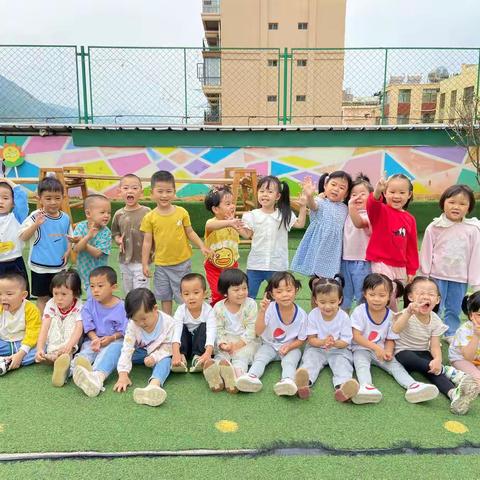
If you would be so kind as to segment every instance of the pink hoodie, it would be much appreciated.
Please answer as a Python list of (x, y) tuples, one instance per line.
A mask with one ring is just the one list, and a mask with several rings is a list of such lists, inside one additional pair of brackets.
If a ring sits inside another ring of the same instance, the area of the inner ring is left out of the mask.
[(425, 275), (444, 280), (470, 284), (474, 291), (480, 290), (480, 221), (476, 218), (464, 218), (462, 222), (452, 222), (443, 213), (440, 217), (435, 219), (426, 229), (420, 253), (420, 271)]

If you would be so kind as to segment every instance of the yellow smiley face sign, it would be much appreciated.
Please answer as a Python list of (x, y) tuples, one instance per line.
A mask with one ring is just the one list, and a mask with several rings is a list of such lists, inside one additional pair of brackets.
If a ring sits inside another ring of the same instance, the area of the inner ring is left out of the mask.
[(17, 145), (13, 144), (5, 144), (3, 148), (0, 151), (0, 155), (6, 167), (11, 168), (20, 166), (24, 162), (23, 153), (21, 149)]
[(233, 251), (229, 248), (224, 247), (215, 251), (213, 259), (213, 264), (219, 268), (227, 268), (231, 267), (235, 263), (234, 259), (234, 255)]

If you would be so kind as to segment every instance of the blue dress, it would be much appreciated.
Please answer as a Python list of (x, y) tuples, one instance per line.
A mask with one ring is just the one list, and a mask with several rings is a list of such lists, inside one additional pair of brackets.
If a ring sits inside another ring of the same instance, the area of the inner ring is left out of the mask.
[(316, 211), (310, 210), (310, 223), (302, 239), (291, 263), (291, 270), (306, 275), (315, 275), (327, 278), (333, 278), (335, 274), (339, 273), (341, 264), (344, 225), (348, 212), (348, 207), (342, 202), (332, 202), (327, 199), (321, 199), (317, 197), (315, 201), (318, 207)]

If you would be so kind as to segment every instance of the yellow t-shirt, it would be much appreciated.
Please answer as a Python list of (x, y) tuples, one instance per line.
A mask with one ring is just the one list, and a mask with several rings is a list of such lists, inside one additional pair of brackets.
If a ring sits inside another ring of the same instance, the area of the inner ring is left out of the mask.
[[(232, 267), (239, 257), (238, 247), (239, 241), (239, 234), (233, 227), (226, 227), (210, 232), (205, 238), (205, 245), (213, 250), (216, 253), (208, 260), (217, 267), (223, 269)], [(208, 227), (208, 221), (207, 223), (207, 229)]]
[(174, 211), (170, 214), (166, 215), (160, 214), (156, 208), (145, 215), (142, 220), (140, 230), (143, 232), (152, 234), (155, 246), (154, 264), (160, 266), (170, 266), (179, 264), (191, 258), (192, 254), (192, 249), (184, 228), (191, 226), (191, 222), (188, 212), (183, 208), (178, 206), (174, 206)]

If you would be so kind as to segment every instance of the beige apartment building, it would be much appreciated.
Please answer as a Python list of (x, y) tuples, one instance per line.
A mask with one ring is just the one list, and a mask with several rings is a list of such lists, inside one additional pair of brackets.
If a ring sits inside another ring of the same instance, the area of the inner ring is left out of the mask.
[[(341, 123), (344, 57), (342, 51), (314, 51), (306, 49), (344, 47), (346, 0), (203, 0), (202, 18), (206, 41), (203, 51), (203, 63), (199, 69), (199, 77), (209, 104), (204, 116), (205, 123), (232, 125), (262, 125), (282, 123), (284, 112), (294, 124), (330, 124)], [(285, 47), (297, 49), (287, 62), (287, 91), (284, 92), (284, 71), (283, 51)], [(287, 100), (287, 112), (283, 111), (285, 92)]]

